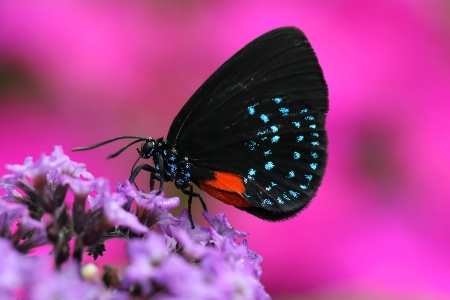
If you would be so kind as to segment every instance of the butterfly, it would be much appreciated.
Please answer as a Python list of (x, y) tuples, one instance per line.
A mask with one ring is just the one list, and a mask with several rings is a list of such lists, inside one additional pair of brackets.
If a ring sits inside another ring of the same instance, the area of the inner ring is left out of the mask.
[[(188, 198), (189, 216), (193, 227), (191, 208), (193, 198), (197, 197), (206, 211), (206, 206), (200, 194), (194, 191), (194, 185), (219, 200), (265, 220), (275, 221), (290, 218), (306, 207), (316, 193), (322, 181), (327, 161), (327, 134), (325, 128), (325, 119), (329, 108), (327, 84), (317, 58), (305, 35), (296, 27), (282, 27), (270, 31), (253, 40), (234, 55), (209, 77), (187, 102), (172, 122), (166, 139), (134, 136), (122, 136), (90, 146), (75, 148), (74, 151), (87, 150), (121, 139), (134, 139), (108, 158), (116, 156), (133, 144), (143, 142), (138, 150), (139, 156), (131, 171), (130, 182), (142, 171), (150, 172), (150, 189), (154, 189), (155, 181), (159, 181), (159, 192), (163, 187), (163, 183), (172, 181)], [(153, 164), (136, 164), (141, 159), (153, 159)]]

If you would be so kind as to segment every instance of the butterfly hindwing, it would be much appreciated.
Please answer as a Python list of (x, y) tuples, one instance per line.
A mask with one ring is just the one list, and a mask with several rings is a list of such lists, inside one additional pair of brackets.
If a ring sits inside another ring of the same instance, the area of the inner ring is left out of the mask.
[[(269, 220), (276, 217), (269, 212), (278, 212), (283, 213), (296, 212), (305, 206), (314, 195), (322, 179), (327, 157), (326, 150), (327, 140), (324, 124), (325, 119), (323, 113), (314, 111), (300, 100), (290, 97), (271, 96), (264, 99), (255, 100), (248, 102), (253, 104), (237, 111), (235, 117), (240, 121), (220, 127), (212, 126), (200, 127), (196, 138), (191, 141), (190, 147), (199, 149), (198, 153), (190, 155), (190, 161), (193, 167), (236, 174), (241, 176), (245, 190), (241, 195), (253, 208), (244, 208), (253, 214), (254, 208), (262, 208), (261, 213), (268, 213), (267, 217), (258, 215)], [(200, 179), (205, 172), (197, 175), (194, 170), (195, 177)], [(218, 115), (217, 124), (223, 124)], [(207, 141), (207, 145), (201, 146)]]

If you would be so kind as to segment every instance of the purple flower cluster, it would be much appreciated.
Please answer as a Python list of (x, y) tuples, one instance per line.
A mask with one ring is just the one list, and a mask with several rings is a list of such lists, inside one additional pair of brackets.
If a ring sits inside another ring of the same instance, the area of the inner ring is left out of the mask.
[[(5, 299), (19, 298), (28, 299), (270, 299), (259, 280), (261, 273), (261, 257), (247, 247), (247, 240), (241, 240), (248, 234), (232, 228), (223, 213), (213, 217), (205, 211), (202, 215), (212, 227), (203, 227), (196, 224), (193, 230), (186, 209), (177, 217), (168, 212), (179, 205), (179, 197), (167, 198), (155, 191), (148, 193), (136, 190), (128, 181), (122, 185), (118, 184), (112, 193), (108, 180), (101, 178), (95, 179), (82, 164), (73, 162), (63, 152), (61, 147), (56, 147), (50, 156), (43, 155), (36, 163), (28, 157), (22, 165), (6, 165), (10, 173), (0, 178), (0, 298)], [(107, 250), (104, 241), (115, 238), (128, 239), (128, 254), (131, 262), (123, 268), (105, 265), (102, 272), (92, 265), (83, 265), (83, 257), (86, 252), (96, 258)], [(51, 255), (38, 255), (38, 248), (49, 247)]]

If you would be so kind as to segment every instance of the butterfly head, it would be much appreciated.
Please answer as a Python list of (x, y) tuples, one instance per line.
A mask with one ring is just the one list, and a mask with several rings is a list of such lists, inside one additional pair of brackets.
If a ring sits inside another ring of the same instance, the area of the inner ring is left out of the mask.
[(145, 139), (142, 144), (140, 149), (138, 148), (137, 147), (137, 151), (140, 157), (144, 159), (148, 159), (153, 156), (156, 146), (156, 140), (150, 137), (146, 139)]

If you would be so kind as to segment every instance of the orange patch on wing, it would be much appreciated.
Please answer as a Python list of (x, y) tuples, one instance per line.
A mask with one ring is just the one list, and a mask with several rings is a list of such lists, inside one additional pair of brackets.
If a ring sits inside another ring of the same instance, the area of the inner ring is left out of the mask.
[(232, 205), (236, 207), (251, 207), (252, 205), (245, 200), (242, 195), (246, 191), (241, 177), (237, 175), (231, 173), (221, 172), (214, 172), (215, 179), (211, 180), (203, 181), (199, 182), (199, 187), (206, 192), (217, 199), (227, 204)]

